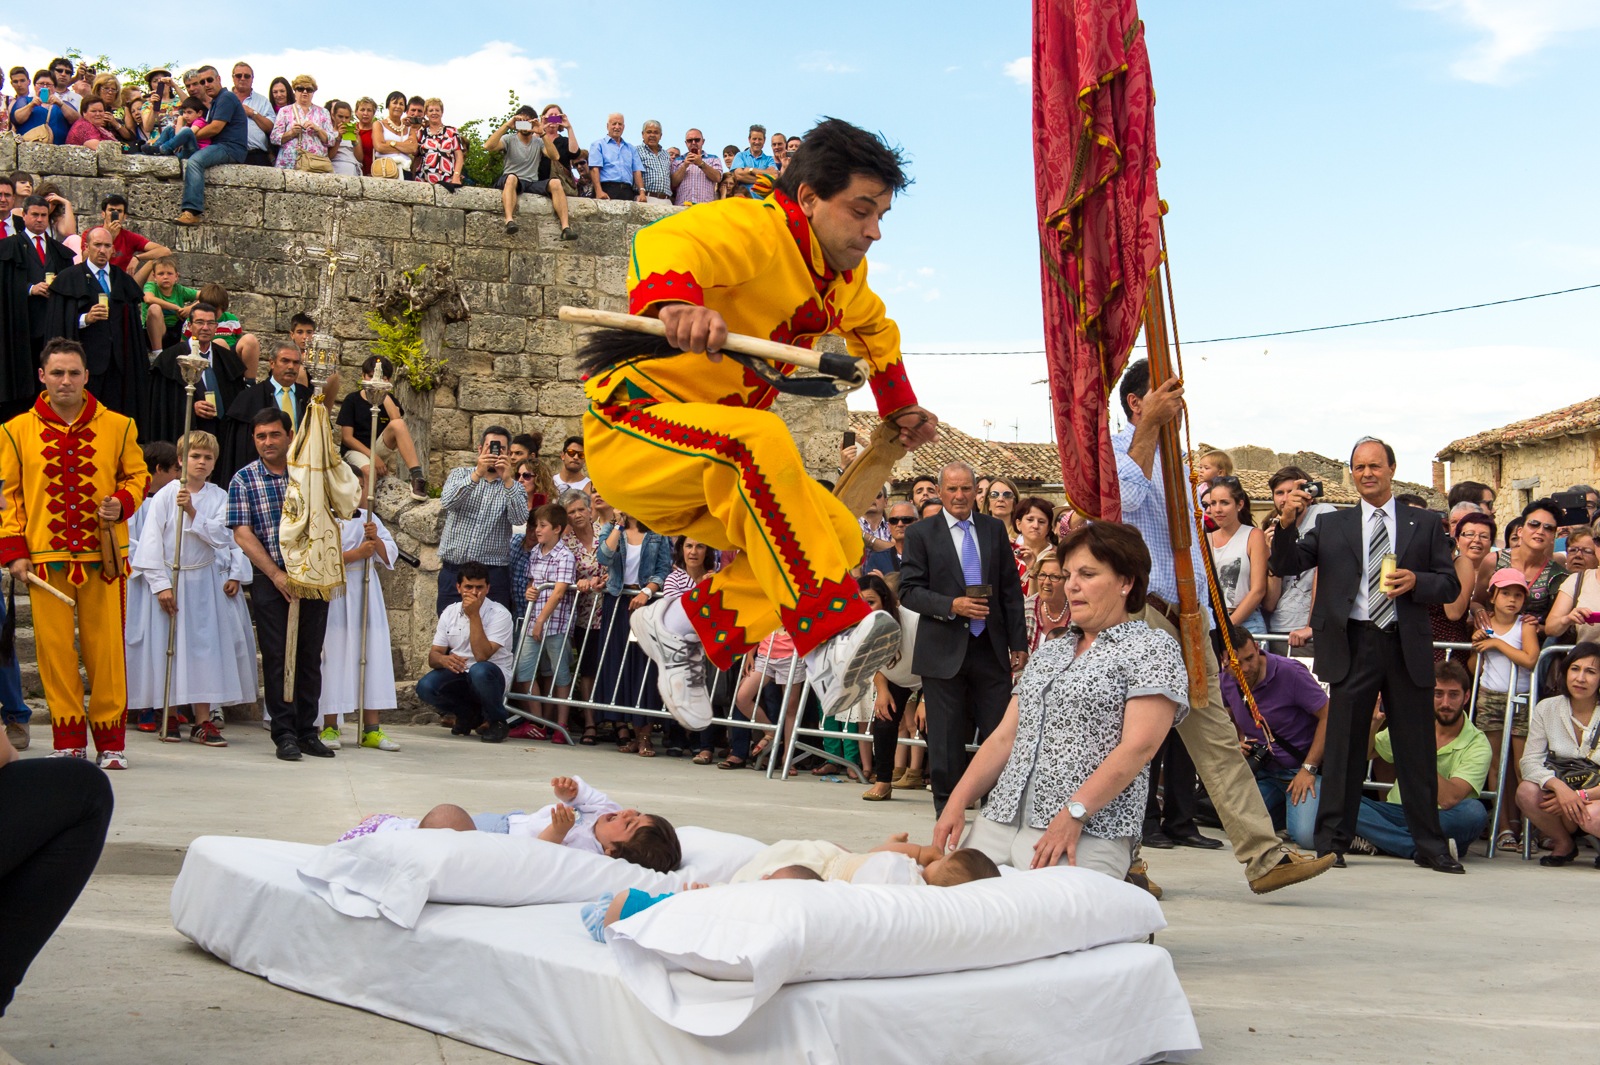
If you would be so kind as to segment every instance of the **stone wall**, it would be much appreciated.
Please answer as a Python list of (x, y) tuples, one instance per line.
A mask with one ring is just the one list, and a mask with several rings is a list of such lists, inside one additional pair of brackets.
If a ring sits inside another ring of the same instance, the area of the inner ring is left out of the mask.
[(1496, 489), (1499, 498), (1514, 501), (1514, 507), (1497, 507), (1497, 513), (1503, 520), (1532, 500), (1578, 484), (1595, 485), (1600, 479), (1600, 431), (1531, 442), (1524, 446), (1507, 448), (1502, 452), (1460, 454), (1449, 463), (1449, 484), (1470, 480), (1486, 484)]
[[(199, 227), (176, 226), (181, 190), (177, 160), (123, 154), (111, 145), (88, 149), (25, 143), (0, 135), (0, 171), (26, 170), (54, 183), (74, 205), (84, 230), (99, 217), (98, 202), (107, 193), (120, 192), (129, 200), (129, 227), (179, 253), (182, 283), (221, 282), (230, 291), (230, 310), (267, 345), (287, 332), (290, 316), (303, 311), (318, 316), (319, 331), (335, 340), (343, 366), (354, 369), (369, 355), (368, 300), (380, 276), (426, 263), (451, 265), (471, 311), (471, 319), (446, 328), (448, 366), (436, 394), (427, 479), (436, 487), (450, 468), (472, 462), (476, 437), (487, 424), (544, 433), (546, 456), (554, 458), (564, 437), (578, 431), (585, 404), (573, 354), (574, 330), (555, 318), (561, 304), (626, 311), (626, 256), (633, 233), (674, 209), (630, 203), (570, 200), (579, 240), (562, 243), (548, 200), (526, 194), (519, 205), (520, 232), (506, 235), (499, 191), (472, 187), (453, 192), (423, 184), (240, 166), (214, 168), (207, 173), (207, 210)], [(381, 484), (375, 508), (393, 528), (400, 545), (423, 559), (420, 571), (401, 565), (383, 578), (400, 678), (416, 678), (424, 669), (433, 631), (440, 517), (438, 502), (414, 503), (398, 480)], [(843, 401), (789, 400), (779, 405), (814, 475), (833, 477), (846, 416)], [(327, 247), (339, 218), (338, 251), (359, 261), (338, 268), (325, 306), (326, 262), (296, 251), (296, 245)]]

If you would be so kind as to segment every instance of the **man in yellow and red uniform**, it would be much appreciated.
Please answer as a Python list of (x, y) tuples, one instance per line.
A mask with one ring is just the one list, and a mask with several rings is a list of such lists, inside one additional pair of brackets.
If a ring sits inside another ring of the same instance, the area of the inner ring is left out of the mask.
[[(102, 769), (125, 769), (124, 726), (126, 695), (124, 623), (127, 523), (144, 497), (149, 478), (132, 419), (102, 407), (85, 388), (89, 377), (84, 349), (74, 341), (56, 339), (43, 346), (39, 376), (44, 388), (31, 409), (0, 426), (0, 471), (6, 508), (0, 514), (0, 560), (18, 582), (32, 572), (75, 603), (75, 608), (46, 593), (31, 594), (36, 653), (52, 723), (56, 755), (84, 758), (92, 730)], [(74, 613), (79, 647), (91, 689), (86, 720), (78, 654), (74, 649)]]
[(685, 535), (719, 549), (738, 548), (734, 561), (683, 596), (636, 611), (630, 624), (643, 649), (658, 664), (664, 703), (689, 729), (703, 728), (712, 716), (701, 652), (722, 668), (780, 626), (791, 635), (825, 710), (853, 703), (900, 646), (897, 623), (864, 603), (849, 571), (861, 561), (863, 542), (856, 516), (809, 475), (784, 421), (768, 410), (777, 395), (773, 386), (741, 364), (716, 354), (730, 331), (809, 348), (824, 334), (842, 333), (851, 354), (871, 365), (870, 383), (881, 415), (901, 425), (901, 441), (912, 448), (935, 440), (937, 419), (918, 405), (901, 361), (898, 329), (866, 282), (865, 252), (880, 236), (878, 222), (907, 182), (898, 154), (870, 134), (839, 120), (827, 120), (812, 131), (767, 200), (737, 198), (702, 204), (646, 227), (634, 239), (630, 260), (630, 312), (660, 318), (672, 345), (685, 354), (628, 359), (590, 375), (584, 440), (591, 477), (610, 504), (664, 535)]

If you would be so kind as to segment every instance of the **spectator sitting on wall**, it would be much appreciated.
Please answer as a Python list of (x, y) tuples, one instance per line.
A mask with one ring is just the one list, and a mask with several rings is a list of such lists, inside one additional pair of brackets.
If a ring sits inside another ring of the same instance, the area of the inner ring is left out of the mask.
[(758, 199), (761, 195), (756, 190), (756, 184), (763, 176), (774, 181), (778, 175), (776, 159), (763, 151), (766, 138), (765, 126), (757, 124), (749, 128), (749, 148), (737, 153), (729, 168), (742, 194)]
[(524, 105), (483, 143), (485, 151), (504, 153), (504, 169), (493, 185), (502, 191), (502, 203), (505, 215), (504, 230), (510, 235), (520, 228), (515, 220), (519, 192), (526, 192), (547, 198), (562, 229), (561, 240), (576, 240), (576, 234), (570, 224), (565, 190), (550, 164), (554, 163), (564, 171), (570, 164), (571, 154), (568, 139), (536, 116), (534, 108)]
[(177, 224), (194, 226), (201, 221), (205, 207), (205, 171), (214, 166), (244, 163), (247, 152), (247, 119), (237, 97), (231, 91), (223, 91), (217, 69), (209, 65), (199, 70), (195, 83), (208, 106), (205, 125), (194, 131), (197, 140), (211, 142), (188, 158), (184, 171), (184, 186)]
[(96, 96), (91, 96), (84, 106), (81, 117), (74, 123), (68, 133), (65, 143), (70, 146), (79, 146), (95, 150), (102, 142), (117, 143), (115, 132), (111, 127), (112, 117), (103, 100)]
[(703, 132), (696, 128), (690, 128), (685, 135), (685, 153), (674, 161), (671, 177), (674, 204), (684, 206), (717, 200), (717, 186), (723, 175), (723, 164), (717, 159), (704, 154), (705, 141)]
[(416, 180), (442, 185), (448, 189), (458, 188), (464, 181), (465, 143), (456, 127), (443, 124), (444, 105), (438, 97), (425, 100), (424, 113), (427, 122), (417, 133), (419, 150), (415, 172)]
[[(428, 498), (426, 480), (419, 456), (399, 402), (390, 391), (383, 392), (382, 406), (378, 418), (378, 449), (375, 454), (372, 436), (372, 404), (358, 382), (356, 388), (343, 398), (337, 419), (344, 459), (364, 478), (368, 464), (376, 464), (377, 477), (387, 476), (391, 470), (383, 452), (392, 458), (397, 452), (409, 477), (412, 498), (422, 502)], [(361, 365), (361, 380), (371, 379), (375, 372), (384, 380), (393, 382), (395, 369), (391, 361), (381, 356), (369, 356)]]

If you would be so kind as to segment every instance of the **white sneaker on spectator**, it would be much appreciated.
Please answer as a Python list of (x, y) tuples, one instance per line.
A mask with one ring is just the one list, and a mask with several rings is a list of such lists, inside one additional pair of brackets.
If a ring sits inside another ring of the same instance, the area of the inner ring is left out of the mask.
[(1356, 834), (1352, 838), (1347, 846), (1347, 852), (1357, 854), (1371, 856), (1378, 854), (1378, 848), (1371, 842)]
[(702, 644), (671, 631), (664, 622), (665, 613), (676, 603), (674, 599), (661, 599), (633, 612), (629, 624), (640, 648), (658, 666), (658, 687), (666, 708), (680, 724), (690, 731), (700, 731), (709, 726), (714, 713), (707, 684), (706, 660)]
[(857, 703), (871, 687), (874, 675), (893, 660), (900, 650), (901, 634), (897, 621), (884, 611), (874, 611), (857, 625), (833, 637), (805, 657), (806, 670), (826, 716), (831, 716)]

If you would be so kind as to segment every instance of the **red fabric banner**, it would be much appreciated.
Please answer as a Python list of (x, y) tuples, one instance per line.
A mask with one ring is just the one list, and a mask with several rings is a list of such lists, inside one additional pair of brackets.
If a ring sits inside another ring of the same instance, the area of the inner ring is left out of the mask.
[(1139, 332), (1147, 289), (1159, 262), (1161, 205), (1157, 192), (1152, 83), (1143, 30), (1134, 0), (1034, 0), (1033, 86), (1036, 192), (1041, 238), (1043, 302), (1048, 371), (1067, 500), (1090, 518), (1119, 518), (1120, 496), (1109, 436), (1110, 391), (1125, 366)]

